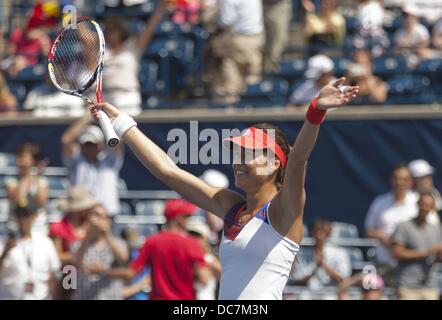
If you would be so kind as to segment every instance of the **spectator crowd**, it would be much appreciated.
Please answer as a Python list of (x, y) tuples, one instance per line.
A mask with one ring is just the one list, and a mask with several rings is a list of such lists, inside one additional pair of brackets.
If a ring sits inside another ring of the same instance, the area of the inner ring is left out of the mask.
[[(84, 1), (77, 7), (78, 13), (95, 17), (102, 24), (107, 44), (105, 60), (103, 91), (104, 98), (132, 115), (137, 115), (145, 108), (162, 106), (166, 102), (179, 104), (181, 98), (190, 106), (204, 104), (239, 105), (249, 102), (264, 103), (248, 89), (268, 79), (288, 85), (289, 90), (281, 93), (280, 105), (302, 105), (316, 89), (312, 82), (320, 83), (329, 77), (320, 78), (321, 72), (339, 77), (345, 75), (349, 84), (358, 84), (361, 88), (361, 96), (354, 104), (379, 104), (422, 103), (412, 95), (422, 86), (433, 93), (424, 101), (430, 103), (440, 101), (438, 70), (442, 64), (442, 5), (428, 0), (382, 2), (377, 0), (351, 1), (344, 5), (334, 0), (258, 0), (248, 1), (226, 0), (176, 0), (168, 1), (141, 0), (134, 3), (101, 0), (97, 1)], [(3, 48), (0, 52), (0, 112), (10, 115), (27, 111), (37, 116), (80, 115), (84, 109), (83, 101), (74, 97), (66, 97), (54, 89), (44, 71), (45, 60), (50, 44), (62, 21), (70, 18), (62, 10), (62, 5), (77, 5), (77, 1), (40, 1), (27, 9), (28, 16), (10, 15), (3, 36)], [(411, 74), (413, 85), (410, 92), (404, 89), (399, 77), (404, 74)], [(320, 68), (310, 59), (317, 56), (323, 57)], [(409, 99), (395, 99), (399, 94), (410, 95)], [(18, 6), (11, 0), (9, 9), (13, 12)], [(433, 61), (437, 67), (427, 67), (425, 61)], [(302, 67), (290, 69), (291, 62)], [(392, 69), (396, 71), (397, 77), (392, 77)]]

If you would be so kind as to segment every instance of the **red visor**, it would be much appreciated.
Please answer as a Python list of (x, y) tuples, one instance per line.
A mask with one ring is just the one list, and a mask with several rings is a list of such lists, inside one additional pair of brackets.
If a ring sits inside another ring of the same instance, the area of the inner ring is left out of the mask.
[(280, 161), (283, 168), (286, 166), (287, 158), (281, 147), (278, 145), (271, 135), (267, 134), (264, 130), (254, 127), (250, 127), (244, 131), (242, 135), (236, 137), (232, 137), (224, 139), (224, 143), (229, 142), (229, 148), (231, 148), (231, 142), (247, 149), (270, 149)]

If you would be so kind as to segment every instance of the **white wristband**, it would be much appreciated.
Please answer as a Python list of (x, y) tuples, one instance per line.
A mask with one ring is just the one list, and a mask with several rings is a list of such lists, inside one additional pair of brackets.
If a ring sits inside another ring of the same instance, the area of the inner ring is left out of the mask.
[(112, 124), (115, 131), (119, 138), (122, 139), (123, 135), (131, 128), (135, 126), (137, 126), (137, 124), (133, 118), (128, 115), (124, 113), (121, 113), (113, 122)]

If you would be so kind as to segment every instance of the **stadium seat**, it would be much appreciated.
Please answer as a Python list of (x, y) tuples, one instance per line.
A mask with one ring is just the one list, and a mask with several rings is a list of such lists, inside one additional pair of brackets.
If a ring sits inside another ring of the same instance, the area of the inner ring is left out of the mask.
[(357, 248), (345, 248), (346, 251), (350, 260), (352, 267), (352, 269), (356, 269), (360, 270), (361, 269), (367, 264), (364, 260), (364, 257), (361, 249)]
[(163, 215), (164, 206), (164, 202), (160, 200), (141, 200), (143, 201), (138, 201), (135, 206), (135, 213), (138, 215), (159, 215), (157, 216)]
[(397, 16), (392, 19), (384, 19), (386, 20), (384, 23), (384, 29), (388, 34), (393, 35), (401, 26), (401, 21), (402, 17), (401, 16)]
[(383, 78), (388, 78), (388, 77), (400, 74), (404, 74), (409, 71), (406, 62), (404, 58), (400, 56), (383, 56), (373, 60), (373, 73)]
[(29, 83), (42, 82), (44, 81), (44, 77), (47, 69), (47, 66), (43, 64), (36, 64), (36, 65), (24, 68), (24, 69), (19, 72), (13, 80), (15, 81), (25, 83), (23, 84)]
[(347, 238), (358, 238), (359, 236), (357, 226), (352, 224), (340, 222), (333, 222), (332, 225), (332, 229), (331, 233), (330, 238), (334, 239)]
[(357, 31), (358, 27), (358, 22), (356, 17), (354, 16), (348, 16), (344, 19), (346, 19), (346, 29), (347, 35), (351, 35), (355, 33)]
[(280, 79), (267, 79), (257, 84), (247, 86), (247, 91), (243, 94), (240, 103), (243, 104), (247, 103), (256, 104), (257, 107), (261, 104), (287, 104), (287, 99), (289, 92), (289, 86), (287, 81)]
[(308, 228), (304, 223), (303, 228), (303, 238), (309, 237), (309, 232)]
[(442, 95), (442, 59), (430, 59), (421, 61), (416, 68), (415, 73), (424, 76), (428, 77), (431, 81), (431, 90), (438, 95)]
[(130, 205), (126, 202), (120, 201), (120, 214), (125, 215), (130, 215), (134, 214), (134, 213)]
[(431, 82), (429, 78), (425, 76), (415, 75), (403, 75), (401, 76), (395, 76), (388, 81), (389, 91), (388, 102), (392, 104), (418, 104), (431, 103), (435, 101), (436, 99), (431, 87)]
[(117, 185), (118, 191), (126, 191), (128, 190), (126, 182), (121, 177), (118, 181), (118, 187)]
[(139, 5), (135, 5), (127, 7), (106, 7), (103, 2), (97, 2), (94, 8), (92, 14), (96, 17), (100, 18), (117, 16), (127, 18), (131, 17), (136, 18), (145, 18), (149, 16), (153, 12), (155, 8), (155, 1), (147, 1), (146, 3)]
[(350, 61), (348, 58), (346, 58), (340, 57), (342, 58), (337, 58), (333, 59), (334, 63), (334, 74), (339, 77), (342, 76), (344, 76), (347, 72), (348, 65)]
[(11, 167), (15, 166), (16, 157), (15, 154), (11, 153), (0, 153), (0, 168), (5, 167)]
[(303, 77), (307, 66), (307, 59), (303, 58), (295, 58), (297, 59), (283, 61), (280, 66), (280, 70), (277, 75), (283, 77), (288, 80), (292, 81), (298, 78)]
[(127, 223), (118, 223), (118, 222), (113, 224), (112, 229), (113, 234), (119, 237), (122, 237), (128, 230), (132, 230), (136, 232), (139, 236), (140, 237), (139, 242), (140, 246), (143, 242), (145, 237), (149, 236), (157, 232), (158, 232), (158, 226), (153, 224), (149, 224)]
[(417, 66), (415, 70), (417, 73), (421, 73), (426, 75), (430, 75), (435, 73), (438, 72), (442, 72), (442, 59), (429, 59), (425, 60), (422, 60)]
[(0, 222), (3, 222), (8, 221), (10, 211), (10, 207), (9, 200), (6, 198), (1, 198), (0, 201)]
[(158, 87), (157, 87), (159, 75), (159, 70), (158, 65), (156, 62), (149, 60), (143, 60), (140, 65), (140, 69), (139, 76), (141, 90), (142, 94), (151, 94), (157, 92)]
[(52, 222), (58, 221), (62, 218), (63, 214), (63, 200), (57, 199), (51, 199), (46, 206), (46, 209), (49, 216), (49, 221)]
[(64, 191), (68, 189), (70, 185), (69, 179), (65, 177), (49, 176), (51, 177), (47, 177), (49, 190), (58, 191)]
[(17, 99), (18, 103), (21, 104), (25, 101), (27, 93), (26, 87), (22, 84), (16, 82), (12, 82), (8, 84), (8, 85), (11, 92)]

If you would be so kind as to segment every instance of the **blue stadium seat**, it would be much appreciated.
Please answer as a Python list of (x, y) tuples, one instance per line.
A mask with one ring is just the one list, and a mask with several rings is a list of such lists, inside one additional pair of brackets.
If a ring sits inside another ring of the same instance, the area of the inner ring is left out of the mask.
[(386, 103), (393, 104), (430, 104), (436, 101), (437, 97), (433, 91), (433, 89), (431, 85), (431, 81), (428, 77), (419, 75), (407, 75), (405, 76), (395, 76), (388, 81), (389, 86), (389, 90), (388, 99)]
[(112, 227), (112, 233), (118, 237), (122, 237), (123, 232), (128, 232), (126, 231), (130, 229), (134, 231), (141, 237), (140, 241), (142, 245), (142, 243), (145, 237), (149, 236), (157, 232), (158, 231), (158, 227), (157, 225), (149, 224), (127, 223), (114, 223)]
[(247, 86), (247, 91), (242, 95), (240, 103), (257, 103), (258, 107), (260, 103), (269, 104), (286, 104), (289, 91), (289, 86), (288, 82), (282, 79), (266, 79), (257, 84)]
[(11, 92), (17, 99), (20, 105), (21, 104), (25, 101), (27, 93), (26, 87), (23, 84), (15, 82), (11, 82), (7, 84)]
[(357, 226), (352, 224), (340, 222), (333, 222), (332, 225), (332, 229), (331, 233), (330, 238), (340, 239), (341, 238), (358, 238), (359, 236)]
[(0, 167), (11, 167), (15, 166), (16, 157), (15, 154), (11, 153), (2, 152), (1, 154), (0, 152)]
[(146, 18), (154, 11), (155, 7), (155, 1), (149, 1), (145, 3), (140, 5), (135, 5), (128, 7), (106, 7), (103, 2), (97, 2), (93, 10), (92, 15), (99, 18), (104, 17), (110, 17), (114, 16), (127, 17)]
[(335, 58), (333, 59), (334, 63), (334, 74), (339, 77), (342, 76), (344, 76), (347, 72), (348, 65), (350, 61), (348, 58), (341, 57), (339, 58)]
[(157, 91), (157, 84), (159, 76), (159, 68), (157, 63), (153, 61), (149, 60), (143, 60), (140, 65), (140, 70), (139, 77), (142, 94), (147, 93), (145, 94), (153, 93)]
[(415, 71), (417, 72), (424, 73), (428, 73), (428, 74), (440, 71), (442, 71), (442, 59), (438, 58), (440, 59), (432, 59), (422, 60), (417, 66)]
[(68, 189), (70, 185), (69, 179), (65, 177), (49, 176), (48, 178), (47, 176), (49, 190), (59, 191), (63, 191)]
[(291, 81), (297, 78), (303, 77), (305, 71), (307, 67), (307, 63), (308, 59), (304, 58), (295, 58), (297, 59), (283, 61), (280, 66), (280, 70), (277, 75), (285, 78), (290, 80)]
[(430, 88), (431, 82), (429, 78), (425, 76), (413, 75), (397, 75), (392, 78), (388, 81), (389, 87), (389, 94), (420, 94), (426, 91)]
[(359, 248), (345, 248), (345, 250), (347, 253), (351, 263), (352, 267), (352, 269), (361, 269), (367, 264), (364, 260), (364, 256), (361, 249)]
[(10, 211), (10, 204), (8, 199), (6, 198), (1, 198), (0, 201), (0, 221), (7, 221), (9, 217)]
[(159, 216), (163, 215), (164, 205), (164, 201), (158, 200), (141, 200), (143, 201), (138, 201), (135, 206), (135, 213), (138, 215), (159, 215)]
[(304, 223), (303, 225), (303, 238), (309, 237), (309, 232), (308, 228)]
[(62, 218), (63, 214), (62, 207), (60, 199), (53, 199), (49, 200), (46, 206), (46, 209), (51, 218), (50, 219), (51, 222), (58, 221)]
[(134, 214), (134, 213), (131, 207), (127, 202), (121, 201), (120, 204), (120, 214), (125, 215), (130, 215)]
[(351, 35), (355, 33), (357, 31), (358, 27), (358, 22), (356, 17), (354, 16), (347, 16), (346, 18), (345, 16), (346, 22), (346, 29), (347, 35)]
[(37, 65), (27, 67), (20, 71), (15, 78), (12, 79), (15, 81), (20, 82), (26, 85), (32, 85), (36, 83), (37, 82), (43, 82), (47, 68), (48, 67), (44, 64), (35, 64)]
[(128, 189), (127, 185), (124, 179), (120, 178), (119, 177), (118, 183), (118, 187), (117, 185), (118, 191), (122, 192), (120, 191), (127, 191)]
[(384, 78), (387, 78), (394, 75), (403, 74), (409, 71), (406, 62), (404, 58), (400, 56), (383, 56), (373, 60), (373, 72), (374, 74)]
[(416, 68), (414, 72), (422, 75), (427, 76), (431, 79), (432, 84), (431, 85), (434, 92), (438, 93), (442, 93), (442, 59), (430, 59), (421, 61)]
[(385, 22), (384, 25), (384, 29), (388, 34), (393, 35), (401, 26), (402, 21), (401, 23), (402, 18), (401, 16), (397, 16), (391, 20)]

